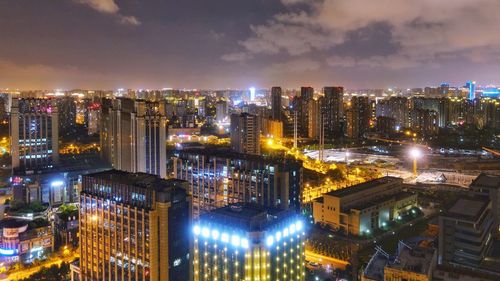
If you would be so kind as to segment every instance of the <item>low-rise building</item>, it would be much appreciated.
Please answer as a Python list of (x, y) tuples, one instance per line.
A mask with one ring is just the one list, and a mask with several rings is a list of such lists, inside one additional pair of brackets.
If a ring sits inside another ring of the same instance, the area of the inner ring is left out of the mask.
[(7, 264), (18, 262), (29, 263), (33, 261), (34, 259), (43, 257), (46, 253), (54, 250), (54, 239), (51, 226), (50, 226), (49, 222), (43, 219), (37, 219), (32, 221), (21, 219), (11, 218), (7, 218), (0, 221), (0, 262)]
[(388, 265), (384, 269), (384, 281), (403, 281), (407, 280), (418, 281), (431, 281), (433, 269), (436, 263), (436, 252), (433, 248), (417, 247), (412, 248), (405, 246), (402, 248), (394, 262)]
[(433, 280), (433, 273), (436, 263), (436, 251), (431, 247), (425, 247), (420, 245), (410, 246), (401, 241), (400, 241), (394, 255), (387, 254), (382, 248), (377, 247), (375, 253), (370, 260), (363, 272), (361, 279), (363, 281), (429, 281)]
[(356, 235), (369, 234), (375, 230), (385, 227), (391, 221), (396, 220), (410, 211), (412, 208), (417, 207), (417, 195), (413, 193), (406, 191), (403, 184), (403, 179), (389, 176), (377, 179), (338, 190), (332, 191), (325, 194), (313, 202), (313, 212), (314, 222), (349, 234)]

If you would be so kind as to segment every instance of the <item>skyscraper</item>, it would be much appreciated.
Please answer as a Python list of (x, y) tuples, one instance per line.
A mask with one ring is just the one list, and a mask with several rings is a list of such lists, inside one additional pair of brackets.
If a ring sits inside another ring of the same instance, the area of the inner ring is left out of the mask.
[(304, 224), (298, 215), (293, 212), (273, 209), (265, 209), (249, 205), (231, 205), (213, 211), (202, 216), (198, 224), (193, 226), (194, 256), (194, 281), (218, 281), (267, 280), (279, 281), (290, 280), (296, 280), (300, 281), (305, 279), (305, 267)]
[(282, 108), (281, 103), (282, 95), (282, 91), (281, 87), (272, 87), (271, 92), (271, 109), (272, 113), (271, 115), (272, 119), (278, 120), (282, 121)]
[(324, 87), (324, 96), (322, 99), (322, 112), (325, 131), (325, 138), (332, 140), (333, 138), (341, 136), (343, 134), (342, 130), (343, 112), (343, 101), (344, 87)]
[(58, 142), (58, 113), (56, 101), (51, 99), (31, 98), (13, 98), (12, 102), (10, 127), (11, 143), (12, 168), (28, 170), (43, 168), (49, 168), (54, 164), (58, 163), (59, 159)]
[(189, 280), (189, 250), (190, 200), (186, 190), (187, 182), (173, 179), (165, 180), (153, 175), (113, 170), (82, 176), (82, 191), (80, 195), (80, 268), (82, 281), (99, 280), (118, 281), (133, 280), (156, 281), (182, 281)]
[(320, 101), (315, 99), (312, 99), (308, 102), (307, 107), (307, 121), (308, 125), (307, 126), (308, 132), (307, 137), (315, 139), (319, 138), (320, 123), (321, 119), (321, 114)]
[(73, 129), (75, 129), (76, 121), (77, 110), (75, 98), (71, 96), (66, 96), (62, 97), (56, 98), (59, 116), (59, 128), (62, 135), (69, 132)]
[(260, 154), (260, 127), (259, 120), (258, 116), (246, 113), (242, 113), (240, 114), (231, 114), (231, 120), (230, 129), (231, 147), (234, 151), (242, 153), (253, 154)]
[(308, 101), (313, 99), (314, 95), (314, 89), (311, 87), (301, 87), (301, 95), (300, 95), (303, 99)]
[(347, 112), (347, 134), (349, 138), (357, 139), (363, 137), (364, 133), (368, 131), (370, 124), (371, 110), (369, 101), (368, 97), (358, 96), (351, 98), (350, 106)]
[(114, 168), (131, 172), (144, 172), (158, 175), (166, 178), (166, 121), (164, 103), (160, 102), (152, 102), (141, 100), (134, 100), (125, 98), (110, 100), (104, 98), (101, 111), (101, 131), (100, 129), (101, 150), (102, 158), (111, 163)]
[(464, 86), (467, 88), (468, 92), (468, 99), (470, 100), (474, 100), (476, 96), (475, 92), (476, 90), (476, 81), (467, 81), (466, 85)]

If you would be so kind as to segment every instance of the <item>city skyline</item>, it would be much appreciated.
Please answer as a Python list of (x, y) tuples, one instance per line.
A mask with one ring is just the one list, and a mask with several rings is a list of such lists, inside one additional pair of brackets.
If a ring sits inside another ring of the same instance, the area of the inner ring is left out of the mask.
[(314, 1), (290, 0), (235, 2), (222, 0), (215, 4), (204, 1), (169, 1), (140, 3), (130, 0), (78, 0), (58, 2), (44, 0), (35, 2), (23, 0), (4, 2), (0, 11), (0, 31), (6, 39), (0, 48), (0, 88), (41, 89), (55, 89), (179, 88), (248, 88), (252, 86), (266, 88), (276, 85), (284, 85), (288, 87), (338, 85), (353, 89), (398, 87), (408, 88), (426, 85), (439, 85), (443, 80), (458, 86), (471, 79), (481, 84), (500, 84), (497, 74), (500, 69), (500, 39), (495, 37), (496, 15), (500, 8), (500, 3), (494, 0), (468, 1), (400, 1), (389, 9), (384, 8), (388, 3), (355, 3), (336, 0)]

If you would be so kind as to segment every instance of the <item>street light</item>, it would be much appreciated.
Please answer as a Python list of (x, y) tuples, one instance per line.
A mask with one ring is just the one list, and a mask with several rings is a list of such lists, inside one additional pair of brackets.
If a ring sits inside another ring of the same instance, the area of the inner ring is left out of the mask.
[(415, 147), (411, 149), (410, 150), (410, 155), (413, 159), (413, 172), (416, 177), (417, 175), (417, 160), (422, 157), (422, 151)]

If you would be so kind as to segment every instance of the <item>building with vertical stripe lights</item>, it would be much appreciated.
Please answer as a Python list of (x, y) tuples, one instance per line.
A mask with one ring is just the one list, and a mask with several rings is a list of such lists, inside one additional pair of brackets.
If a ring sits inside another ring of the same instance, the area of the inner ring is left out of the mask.
[(185, 181), (173, 179), (166, 180), (154, 175), (111, 170), (82, 176), (82, 191), (80, 197), (80, 267), (81, 281), (99, 280), (116, 281), (184, 281), (189, 280), (190, 270), (189, 256), (190, 240), (190, 199), (186, 192)]
[(193, 227), (193, 272), (195, 281), (217, 281), (270, 280), (274, 281), (287, 280), (304, 280), (305, 276), (304, 257), (304, 251), (305, 225), (296, 212), (274, 209), (266, 209), (248, 204), (246, 205), (231, 205), (214, 210), (201, 216), (199, 221)]

